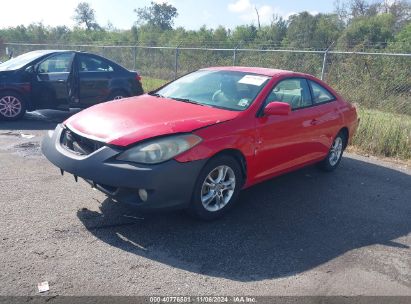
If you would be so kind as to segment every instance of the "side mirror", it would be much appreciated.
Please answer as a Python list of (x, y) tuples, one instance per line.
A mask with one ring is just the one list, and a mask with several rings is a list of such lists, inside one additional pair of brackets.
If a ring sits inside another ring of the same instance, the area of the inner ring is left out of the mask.
[(291, 110), (291, 106), (287, 103), (282, 102), (278, 102), (274, 101), (275, 102), (270, 102), (264, 109), (264, 115), (268, 116), (275, 115), (285, 116), (290, 114)]

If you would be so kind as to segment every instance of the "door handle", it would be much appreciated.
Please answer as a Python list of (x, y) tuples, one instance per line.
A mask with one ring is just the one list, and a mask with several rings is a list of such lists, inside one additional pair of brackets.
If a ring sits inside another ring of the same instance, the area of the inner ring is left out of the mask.
[(64, 79), (60, 79), (56, 81), (60, 83), (65, 82), (65, 80)]

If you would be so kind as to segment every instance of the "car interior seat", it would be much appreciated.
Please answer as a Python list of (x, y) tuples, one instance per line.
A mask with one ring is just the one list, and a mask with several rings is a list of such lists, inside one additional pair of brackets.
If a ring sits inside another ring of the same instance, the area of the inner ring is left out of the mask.
[(50, 73), (57, 72), (56, 66), (56, 62), (54, 60), (50, 60), (48, 63), (47, 72)]
[(238, 94), (237, 85), (235, 81), (231, 79), (225, 78), (223, 78), (220, 84), (220, 89), (216, 91), (213, 95), (212, 100), (218, 102), (225, 102), (229, 101), (233, 102), (238, 100)]

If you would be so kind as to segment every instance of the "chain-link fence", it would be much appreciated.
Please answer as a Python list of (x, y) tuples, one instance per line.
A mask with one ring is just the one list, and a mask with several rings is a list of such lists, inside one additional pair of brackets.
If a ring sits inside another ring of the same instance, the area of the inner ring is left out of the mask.
[[(361, 117), (361, 126), (355, 141), (356, 145), (365, 150), (388, 156), (397, 156), (411, 158), (411, 54), (404, 54), (361, 52), (320, 51), (269, 49), (238, 49), (187, 47), (110, 46), (83, 45), (26, 44), (6, 43), (0, 50), (0, 60), (5, 58), (12, 53), (16, 56), (29, 51), (40, 49), (65, 49), (86, 51), (102, 55), (130, 69), (138, 70), (145, 80), (160, 79), (152, 83), (162, 83), (203, 67), (227, 65), (255, 66), (290, 70), (312, 74), (326, 81), (348, 100), (359, 105)], [(8, 54), (4, 53), (7, 47)]]

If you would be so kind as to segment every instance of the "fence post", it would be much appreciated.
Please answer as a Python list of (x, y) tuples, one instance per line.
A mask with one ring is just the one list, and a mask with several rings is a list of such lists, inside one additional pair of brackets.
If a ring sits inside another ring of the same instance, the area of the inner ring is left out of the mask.
[(238, 46), (236, 46), (233, 51), (233, 66), (236, 66), (236, 58)]
[(321, 75), (321, 80), (324, 80), (325, 75), (326, 71), (327, 61), (328, 53), (332, 46), (333, 46), (334, 42), (332, 42), (332, 44), (325, 50), (324, 55), (322, 68)]
[(321, 80), (324, 80), (326, 65), (328, 53), (328, 48), (324, 53), (323, 62), (321, 74)]
[(136, 71), (136, 67), (137, 53), (137, 48), (135, 45), (133, 48), (133, 70)]
[(179, 46), (178, 44), (175, 50), (175, 64), (174, 79), (177, 79), (178, 72), (179, 56), (179, 48), (181, 44), (180, 42)]

